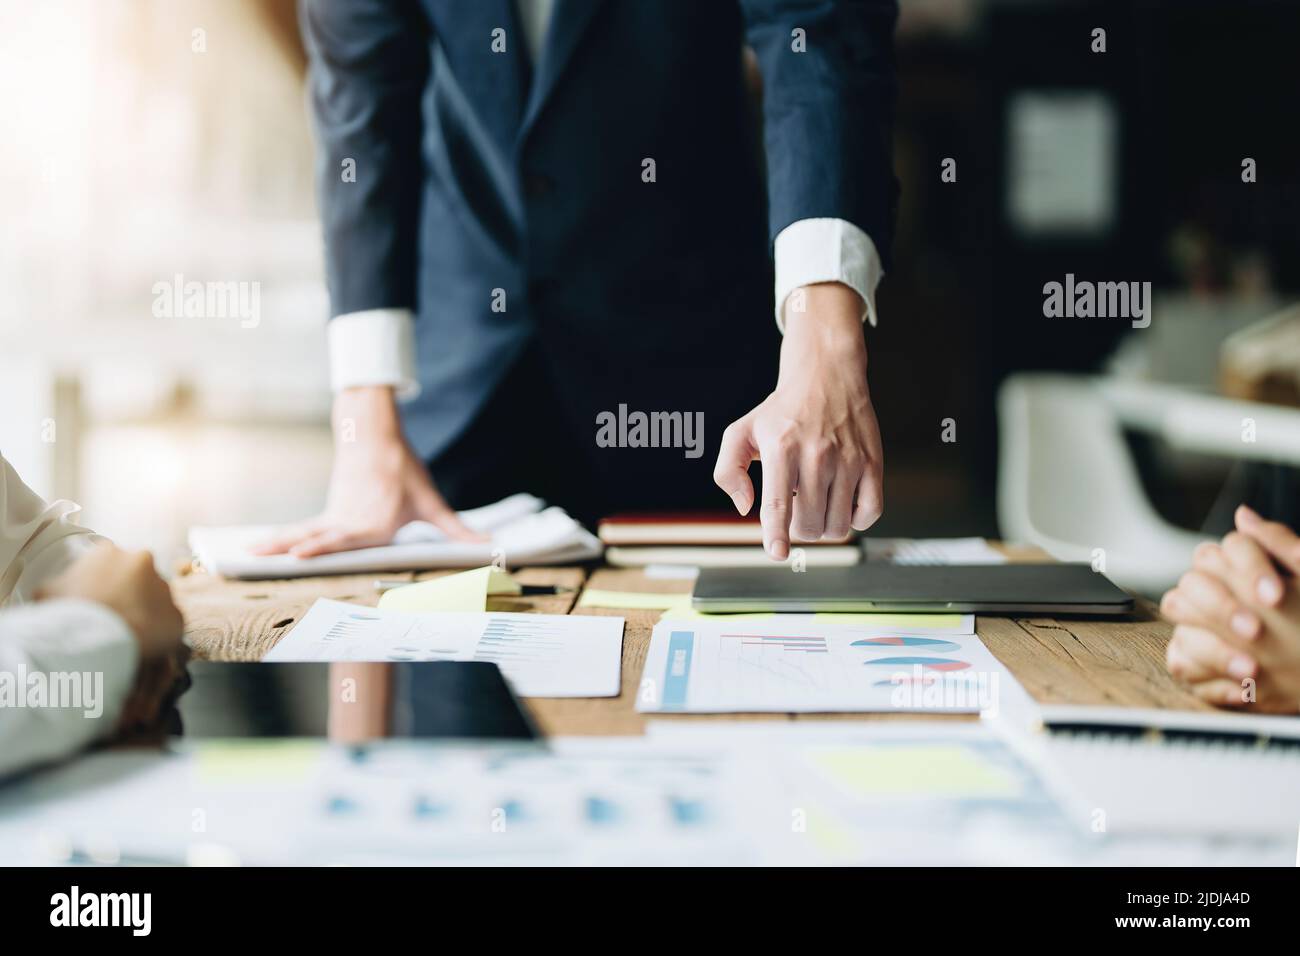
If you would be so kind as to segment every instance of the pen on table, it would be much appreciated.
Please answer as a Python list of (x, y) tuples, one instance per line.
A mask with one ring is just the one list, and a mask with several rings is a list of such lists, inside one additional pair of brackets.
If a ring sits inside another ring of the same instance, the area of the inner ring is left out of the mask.
[[(522, 596), (532, 596), (555, 595), (575, 592), (576, 588), (557, 585), (537, 585), (523, 584), (519, 593)], [(377, 591), (384, 592), (418, 582), (393, 580), (376, 580), (373, 585)]]

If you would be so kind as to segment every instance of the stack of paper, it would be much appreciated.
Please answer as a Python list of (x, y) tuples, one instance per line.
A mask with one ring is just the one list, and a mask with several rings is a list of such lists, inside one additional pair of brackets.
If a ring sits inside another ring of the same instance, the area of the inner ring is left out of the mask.
[(255, 579), (284, 578), (329, 574), (476, 566), (490, 564), (511, 566), (570, 563), (592, 559), (602, 554), (599, 540), (559, 507), (546, 508), (540, 498), (521, 493), (482, 508), (459, 512), (465, 525), (490, 537), (481, 543), (452, 540), (429, 522), (417, 521), (400, 528), (389, 545), (306, 558), (283, 555), (258, 556), (250, 552), (251, 547), (273, 536), (277, 529), (271, 526), (197, 527), (190, 530), (189, 543), (198, 562), (210, 572), (233, 578)]
[[(598, 537), (607, 547), (606, 560), (610, 565), (620, 567), (642, 567), (650, 565), (667, 565), (697, 567), (738, 567), (767, 566), (774, 563), (763, 548), (763, 530), (757, 515), (744, 517), (728, 512), (626, 513), (602, 518), (597, 529)], [(796, 567), (842, 566), (857, 564), (861, 559), (861, 552), (848, 534), (837, 540), (795, 544), (790, 563)]]

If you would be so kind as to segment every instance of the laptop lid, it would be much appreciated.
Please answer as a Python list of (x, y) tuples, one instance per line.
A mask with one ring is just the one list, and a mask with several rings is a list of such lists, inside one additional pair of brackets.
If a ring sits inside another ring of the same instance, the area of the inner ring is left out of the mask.
[(797, 574), (784, 567), (758, 568), (704, 568), (697, 579), (692, 600), (694, 609), (715, 612), (865, 612), (876, 611), (907, 612), (1060, 613), (1091, 615), (1120, 615), (1133, 609), (1134, 599), (1088, 565), (1060, 563), (920, 566), (866, 563), (847, 567), (812, 568)]

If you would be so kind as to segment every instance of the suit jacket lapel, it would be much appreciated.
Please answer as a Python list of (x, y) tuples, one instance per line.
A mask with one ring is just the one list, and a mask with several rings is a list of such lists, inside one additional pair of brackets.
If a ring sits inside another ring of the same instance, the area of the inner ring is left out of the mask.
[(539, 62), (534, 65), (533, 80), (519, 129), (520, 139), (526, 134), (558, 84), (564, 69), (573, 55), (593, 17), (604, 0), (557, 0), (544, 42)]
[[(428, 0), (435, 33), (460, 88), (482, 124), (507, 156), (512, 153), (522, 118), (531, 76), (528, 52), (513, 0)], [(506, 48), (502, 53), (494, 51), (498, 29), (503, 29)]]

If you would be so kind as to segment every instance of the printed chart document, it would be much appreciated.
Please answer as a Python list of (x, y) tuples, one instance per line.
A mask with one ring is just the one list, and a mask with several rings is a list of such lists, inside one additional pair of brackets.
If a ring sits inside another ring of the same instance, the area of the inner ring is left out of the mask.
[[(382, 740), (358, 748), (305, 739), (179, 741), (167, 754), (123, 751), (94, 755), (0, 792), (0, 864), (67, 863), (110, 849), (122, 864), (373, 865), (377, 864), (628, 865), (749, 864), (763, 862), (747, 815), (761, 802), (750, 768), (724, 755), (679, 753), (638, 738), (554, 739), (547, 748), (533, 743)], [(205, 830), (194, 833), (194, 807), (205, 808)]]
[(945, 631), (864, 622), (828, 623), (823, 616), (783, 614), (756, 620), (717, 614), (706, 620), (663, 620), (655, 626), (638, 696), (638, 710), (649, 712), (868, 712), (901, 711), (961, 713), (995, 713), (1001, 693), (1020, 690), (1013, 677), (963, 622)]
[(1060, 793), (1047, 784), (1032, 763), (989, 728), (989, 722), (936, 720), (834, 722), (812, 721), (650, 721), (645, 732), (652, 744), (726, 754), (739, 761), (753, 755), (770, 775), (762, 790), (784, 819), (763, 820), (764, 847), (771, 859), (791, 863), (1009, 864), (1085, 858), (1100, 845), (1086, 826), (1087, 815), (1067, 820)]
[[(646, 736), (631, 738), (553, 738), (548, 742), (455, 742), (387, 739), (354, 748), (311, 739), (174, 740), (165, 752), (129, 749), (99, 751), (0, 787), (0, 865), (46, 865), (114, 860), (123, 865), (374, 865), (378, 864), (689, 865), (799, 864), (986, 865), (997, 864), (1290, 866), (1296, 857), (1294, 823), (1271, 839), (1095, 833), (1097, 803), (1078, 814), (1046, 775), (983, 721), (672, 721), (650, 722)], [(204, 809), (205, 827), (195, 833), (195, 807)], [(1126, 796), (1140, 799), (1139, 783)]]
[(490, 661), (496, 663), (517, 694), (526, 697), (617, 697), (620, 688), (623, 617), (519, 613), (413, 612), (378, 609), (319, 598), (299, 624), (266, 655), (264, 661), (347, 661), (392, 662), (452, 660)]

